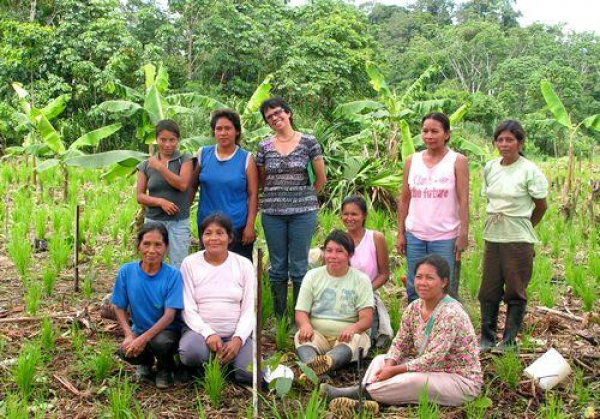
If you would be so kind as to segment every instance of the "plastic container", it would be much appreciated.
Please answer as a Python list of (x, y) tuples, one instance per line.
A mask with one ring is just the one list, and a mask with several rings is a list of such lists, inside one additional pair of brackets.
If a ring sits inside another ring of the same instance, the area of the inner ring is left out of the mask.
[(553, 348), (551, 348), (532, 364), (524, 370), (524, 374), (528, 377), (536, 380), (541, 388), (545, 390), (551, 389), (567, 377), (571, 372), (571, 367), (558, 351)]

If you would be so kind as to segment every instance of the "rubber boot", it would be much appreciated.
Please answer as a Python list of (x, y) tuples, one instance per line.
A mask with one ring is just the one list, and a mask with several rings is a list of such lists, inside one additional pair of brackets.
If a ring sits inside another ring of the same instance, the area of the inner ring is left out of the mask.
[(498, 345), (498, 349), (502, 350), (513, 349), (516, 347), (516, 338), (522, 325), (526, 310), (526, 303), (518, 303), (516, 304), (509, 304), (507, 310), (505, 326), (502, 342)]
[(317, 351), (314, 347), (307, 345), (302, 345), (297, 348), (296, 347), (296, 352), (301, 362), (307, 364), (312, 361), (317, 357)]
[(298, 297), (301, 287), (301, 282), (297, 282), (293, 281), (293, 302), (294, 310), (298, 299)]
[[(322, 383), (319, 388), (319, 393), (324, 396), (327, 400), (336, 399), (334, 398), (344, 397), (355, 400), (359, 400), (359, 385), (356, 385), (348, 387), (335, 387), (326, 383)], [(370, 399), (367, 392), (364, 393), (365, 399)]]
[(275, 314), (276, 318), (280, 321), (287, 312), (287, 293), (288, 289), (287, 282), (271, 282), (271, 290)]
[(483, 353), (488, 352), (496, 346), (496, 337), (499, 303), (482, 302), (480, 303), (481, 313), (481, 331), (480, 352)]
[(336, 346), (324, 355), (318, 356), (312, 361), (306, 364), (313, 369), (318, 376), (320, 376), (328, 373), (350, 363), (353, 354), (351, 348), (345, 344), (341, 344)]

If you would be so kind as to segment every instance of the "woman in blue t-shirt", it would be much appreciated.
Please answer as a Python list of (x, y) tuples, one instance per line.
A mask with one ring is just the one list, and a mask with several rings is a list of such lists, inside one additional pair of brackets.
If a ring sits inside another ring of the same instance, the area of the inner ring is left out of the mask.
[(166, 227), (162, 223), (151, 222), (144, 224), (137, 237), (141, 260), (124, 264), (119, 270), (112, 294), (112, 302), (117, 319), (125, 337), (119, 345), (119, 354), (125, 361), (137, 366), (137, 377), (141, 380), (149, 380), (152, 375), (152, 367), (156, 359), (156, 387), (167, 388), (173, 384), (174, 356), (177, 349), (180, 336), (180, 322), (176, 320), (177, 312), (183, 309), (183, 291), (181, 275), (178, 269), (162, 262), (169, 247), (169, 239)]
[(258, 173), (256, 165), (251, 153), (243, 149), (239, 145), (242, 129), (239, 113), (229, 109), (219, 109), (213, 112), (210, 123), (213, 135), (216, 141), (215, 145), (200, 148), (198, 152), (198, 165), (193, 175), (194, 183), (192, 193), (200, 188), (197, 221), (199, 227), (205, 217), (214, 212), (221, 212), (225, 214), (232, 220), (234, 229), (234, 239), (231, 245), (230, 250), (252, 260), (253, 244), (255, 240), (255, 220), (258, 209)]

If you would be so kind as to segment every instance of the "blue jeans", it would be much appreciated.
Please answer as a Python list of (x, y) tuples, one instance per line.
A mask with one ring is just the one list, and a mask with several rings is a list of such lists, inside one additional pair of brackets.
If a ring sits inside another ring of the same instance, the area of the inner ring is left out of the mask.
[(164, 221), (145, 218), (144, 222), (156, 222), (162, 224), (167, 228), (169, 240), (169, 261), (171, 265), (179, 269), (184, 258), (188, 256), (190, 243), (191, 231), (189, 218), (182, 220)]
[(278, 283), (287, 283), (289, 278), (295, 283), (300, 284), (307, 271), (308, 263), (308, 255), (312, 238), (316, 227), (317, 219), (317, 211), (316, 210), (292, 215), (274, 215), (262, 214), (262, 224), (268, 248), (270, 262), (269, 277), (271, 282)]
[(455, 245), (456, 239), (441, 240), (435, 241), (425, 241), (419, 239), (407, 231), (405, 234), (407, 244), (406, 247), (407, 269), (407, 292), (409, 303), (415, 300), (419, 297), (416, 293), (414, 284), (415, 268), (418, 261), (426, 256), (433, 254), (437, 254), (443, 257), (447, 261), (450, 266), (450, 278), (449, 289), (453, 289), (455, 256)]

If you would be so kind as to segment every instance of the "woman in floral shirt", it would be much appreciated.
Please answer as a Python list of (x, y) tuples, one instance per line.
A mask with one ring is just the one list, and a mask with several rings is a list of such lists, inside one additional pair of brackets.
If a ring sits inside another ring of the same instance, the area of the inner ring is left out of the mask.
[[(416, 264), (415, 277), (415, 285), (419, 299), (410, 304), (403, 315), (400, 330), (396, 336), (387, 354), (378, 356), (372, 361), (366, 373), (363, 383), (366, 389), (365, 398), (389, 405), (418, 402), (420, 392), (427, 386), (430, 400), (435, 400), (442, 405), (456, 406), (479, 395), (483, 383), (479, 357), (479, 346), (473, 327), (467, 314), (458, 302), (446, 294), (450, 275), (448, 263), (440, 256), (433, 254), (422, 259)], [(359, 385), (339, 390), (328, 385), (322, 385), (322, 391), (333, 400), (329, 406), (340, 414), (346, 413), (357, 405)]]

